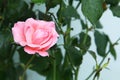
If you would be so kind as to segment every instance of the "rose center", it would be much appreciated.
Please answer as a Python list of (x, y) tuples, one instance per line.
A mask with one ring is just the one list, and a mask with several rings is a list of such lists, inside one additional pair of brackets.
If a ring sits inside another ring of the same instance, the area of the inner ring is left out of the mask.
[(33, 40), (34, 45), (35, 44), (39, 44), (44, 40), (47, 38), (48, 34), (49, 33), (45, 30), (38, 29), (40, 30), (36, 30), (33, 34), (33, 38), (32, 36)]

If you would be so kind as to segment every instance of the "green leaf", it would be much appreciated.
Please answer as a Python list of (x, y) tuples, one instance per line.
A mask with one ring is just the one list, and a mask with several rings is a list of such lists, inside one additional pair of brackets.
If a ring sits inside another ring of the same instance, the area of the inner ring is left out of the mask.
[(52, 17), (40, 11), (38, 11), (39, 15), (38, 16), (40, 20), (52, 21)]
[(49, 58), (47, 57), (39, 57), (41, 56), (37, 57), (32, 61), (32, 65), (31, 69), (36, 71), (37, 72), (42, 75), (47, 75), (49, 70), (51, 67), (51, 63)]
[(28, 54), (23, 50), (25, 49), (22, 48), (18, 49), (18, 52), (20, 56), (20, 62), (25, 64), (29, 61), (28, 60), (33, 56)]
[(108, 41), (108, 39), (107, 35), (103, 34), (105, 33), (100, 33), (99, 31), (95, 30), (94, 34), (96, 47), (97, 47), (97, 51), (100, 56), (104, 57), (106, 55), (105, 52), (106, 54), (106, 49)]
[(11, 28), (12, 26), (13, 28), (13, 24), (18, 21), (23, 21), (30, 17), (36, 18), (35, 17), (36, 15), (35, 14), (32, 10), (32, 6), (34, 6), (32, 4), (28, 5), (30, 6), (29, 8), (27, 3), (24, 3), (26, 2), (22, 0), (18, 0), (12, 1), (10, 0), (5, 8), (4, 13), (2, 14), (4, 17), (2, 28), (6, 29), (4, 28), (6, 27), (7, 29), (9, 24)]
[(46, 80), (53, 80), (53, 67), (51, 65), (51, 69), (50, 69), (46, 78)]
[(16, 80), (17, 79), (17, 75), (16, 70), (14, 66), (15, 65), (12, 65), (7, 68), (9, 69), (6, 69), (7, 73), (6, 71), (7, 77), (7, 79), (12, 80)]
[(104, 28), (103, 27), (100, 21), (99, 20), (96, 24), (96, 28), (100, 29)]
[(78, 46), (78, 38), (76, 37), (71, 38), (73, 39), (72, 42), (73, 47), (74, 46)]
[[(12, 49), (11, 40), (12, 36), (9, 30), (2, 30), (4, 31), (0, 31), (0, 56), (4, 58), (8, 58), (9, 55), (10, 57), (11, 47)], [(13, 53), (12, 52), (12, 54), (13, 54)]]
[(95, 61), (97, 61), (97, 57), (94, 51), (90, 50), (88, 51)]
[(86, 25), (82, 19), (80, 20), (82, 27), (82, 29), (87, 29), (88, 28), (87, 23)]
[[(68, 54), (70, 54), (70, 53), (68, 53), (68, 49), (67, 49), (67, 53), (65, 54), (64, 63), (63, 63), (63, 67), (61, 68), (61, 71), (62, 71), (62, 79), (61, 80), (73, 80), (73, 75), (74, 73), (73, 73), (73, 68), (72, 68), (74, 66), (73, 61), (71, 60), (71, 57), (70, 57), (70, 63), (69, 62)], [(71, 64), (73, 65), (72, 67)], [(70, 63), (72, 63), (70, 64)], [(70, 56), (70, 55), (69, 55)]]
[(6, 76), (7, 77), (5, 72), (4, 71), (0, 71), (0, 79), (2, 80), (6, 80)]
[(110, 43), (110, 52), (111, 54), (114, 58), (116, 61), (117, 54), (113, 45)]
[(80, 40), (79, 43), (80, 43), (79, 46), (81, 50), (82, 48), (82, 54), (85, 54), (86, 52), (89, 48), (91, 44), (91, 37), (87, 34), (83, 32), (81, 32), (79, 36), (80, 36)]
[(46, 1), (44, 0), (30, 0), (34, 3), (44, 3)]
[(67, 7), (63, 9), (63, 17), (67, 18), (68, 19), (72, 18), (72, 17), (76, 19), (80, 18), (79, 17), (79, 15), (76, 9), (72, 6), (67, 6)]
[(63, 11), (65, 7), (66, 9), (66, 5), (62, 0), (62, 4), (61, 2), (60, 7), (58, 11), (57, 10), (57, 15), (59, 22), (63, 24), (64, 25), (66, 25), (65, 18), (63, 16)]
[[(57, 13), (58, 18), (60, 21), (61, 22), (64, 24), (66, 24), (70, 22), (71, 18), (79, 19), (80, 18), (78, 13), (76, 9), (72, 6), (67, 6), (64, 4), (59, 10)], [(61, 8), (62, 8), (62, 9), (61, 10)]]
[[(23, 1), (19, 1), (21, 0), (17, 1), (19, 0), (13, 2), (12, 0), (9, 4), (8, 3), (6, 10), (4, 14), (5, 14), (5, 17), (12, 21), (13, 20), (14, 21), (17, 17), (21, 17), (25, 11), (28, 9), (28, 5)], [(21, 13), (22, 10), (23, 13)], [(9, 14), (9, 15), (6, 14), (10, 13)], [(16, 3), (17, 3), (17, 4), (16, 5)], [(24, 9), (24, 12), (23, 11)]]
[[(55, 76), (56, 74), (56, 79), (54, 80), (63, 80), (61, 75), (63, 74), (63, 71), (60, 70), (60, 66), (59, 66), (57, 67), (56, 68), (56, 72)], [(53, 66), (51, 66), (51, 67), (46, 78), (46, 80), (53, 80), (54, 79), (53, 74), (54, 76), (53, 72), (54, 74), (53, 70)]]
[(56, 48), (58, 49), (54, 49), (55, 53), (56, 64), (58, 67), (61, 63), (63, 58), (62, 53), (60, 49), (61, 48)]
[(110, 8), (114, 16), (120, 17), (120, 6), (115, 6)]
[(82, 62), (82, 55), (79, 50), (72, 46), (70, 46), (67, 50), (67, 54), (69, 55), (70, 59), (74, 66), (79, 66)]
[(64, 78), (60, 80), (73, 80), (73, 75), (72, 68), (69, 66), (65, 68), (63, 72), (64, 73), (62, 77)]
[(47, 11), (51, 8), (53, 8), (59, 4), (63, 3), (62, 2), (62, 0), (44, 0), (46, 1), (46, 5)]
[(118, 4), (120, 0), (105, 0), (106, 3), (111, 5), (112, 6), (118, 5)]
[(49, 50), (49, 54), (52, 59), (53, 57), (53, 61), (54, 59), (56, 63), (56, 66), (62, 65), (61, 64), (63, 57), (62, 53), (60, 48), (59, 48), (55, 45)]
[[(17, 65), (19, 66), (16, 66), (17, 78), (18, 78), (23, 75), (24, 69), (25, 68), (21, 65)], [(26, 80), (26, 76), (25, 74), (24, 79)]]
[(83, 13), (88, 19), (92, 24), (96, 24), (99, 19), (101, 16), (103, 12), (103, 5), (102, 7), (103, 3), (103, 0), (82, 0), (82, 11)]

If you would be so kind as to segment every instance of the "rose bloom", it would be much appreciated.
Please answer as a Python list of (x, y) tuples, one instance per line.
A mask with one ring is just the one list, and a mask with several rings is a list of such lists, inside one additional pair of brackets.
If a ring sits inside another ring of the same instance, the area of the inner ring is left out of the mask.
[(13, 29), (12, 27), (12, 32), (14, 40), (17, 44), (19, 44), (24, 47), (24, 51), (28, 53), (29, 54), (35, 54), (37, 53), (42, 56), (49, 56), (48, 52), (46, 51), (50, 48), (57, 42), (58, 34), (55, 29), (55, 23), (52, 21), (47, 22), (47, 21), (40, 20), (36, 20), (32, 18), (28, 18), (25, 22), (21, 21), (17, 21), (19, 22), (15, 23)]

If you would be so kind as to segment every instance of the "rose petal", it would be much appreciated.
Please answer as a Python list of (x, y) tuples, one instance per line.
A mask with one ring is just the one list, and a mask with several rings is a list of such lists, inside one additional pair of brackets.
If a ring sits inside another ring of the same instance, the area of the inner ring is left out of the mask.
[(50, 46), (52, 46), (56, 44), (58, 37), (53, 37), (52, 42)]
[[(47, 37), (41, 44), (40, 48), (43, 50), (47, 50), (54, 45), (55, 45), (56, 41), (57, 43), (58, 34), (56, 33), (57, 34), (53, 33), (49, 33), (48, 39)], [(49, 35), (52, 34), (54, 35)]]
[(28, 53), (29, 54), (35, 54), (37, 49), (36, 48), (28, 47), (30, 46), (25, 46), (24, 49), (24, 51)]
[(42, 41), (46, 40), (48, 35), (47, 31), (39, 29), (35, 31), (32, 38), (34, 44), (39, 44), (40, 45)]
[(34, 44), (30, 43), (32, 44), (28, 43), (27, 46), (34, 48), (39, 48), (41, 46), (38, 44)]
[[(39, 23), (36, 22), (38, 21), (32, 18), (29, 18), (24, 22), (30, 25), (35, 26)], [(37, 24), (36, 25), (36, 23), (37, 23)]]
[(15, 24), (14, 25), (13, 29), (12, 27), (12, 32), (14, 39), (14, 41), (22, 46), (25, 46), (26, 45), (26, 41), (25, 36), (23, 31), (24, 29), (24, 22), (18, 22)]
[(52, 46), (50, 45), (54, 45), (51, 43), (53, 43), (52, 39), (53, 38), (49, 39), (50, 40), (40, 46), (40, 49), (43, 50), (47, 50)]
[(46, 23), (49, 23), (45, 26), (52, 28), (51, 27), (55, 29), (55, 23), (52, 21)]
[(52, 28), (51, 27), (55, 28), (55, 23), (52, 21), (51, 21), (47, 22), (49, 21), (37, 20), (37, 24), (38, 22), (37, 26), (38, 24), (37, 29), (42, 29), (40, 28), (48, 30)]
[(49, 56), (48, 52), (44, 51), (37, 51), (38, 54), (44, 57)]
[(35, 29), (36, 31), (36, 28), (34, 28), (38, 25), (37, 21), (32, 18), (28, 18), (25, 22), (25, 27), (24, 32), (26, 35), (25, 34), (26, 38), (26, 39), (28, 43), (32, 43), (32, 36)]
[(48, 52), (44, 51), (41, 51), (35, 48), (32, 48), (28, 46), (26, 46), (23, 48), (25, 49), (23, 50), (29, 54), (33, 54), (37, 53), (42, 56), (49, 56)]
[(34, 31), (34, 30), (33, 26), (27, 23), (25, 23), (24, 33), (26, 38), (26, 42), (28, 43), (32, 43), (32, 38)]

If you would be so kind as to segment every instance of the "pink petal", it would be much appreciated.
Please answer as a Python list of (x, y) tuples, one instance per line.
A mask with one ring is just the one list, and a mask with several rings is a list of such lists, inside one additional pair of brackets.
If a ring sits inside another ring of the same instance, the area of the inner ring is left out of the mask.
[(58, 37), (53, 37), (51, 46), (55, 45), (57, 43)]
[(47, 50), (54, 45), (56, 44), (54, 43), (56, 43), (58, 38), (58, 34), (56, 33), (57, 34), (53, 33), (49, 33), (54, 35), (50, 35), (43, 41), (41, 43), (40, 49), (45, 50)]
[(39, 29), (35, 31), (32, 38), (34, 44), (39, 44), (39, 46), (41, 42), (47, 39), (48, 34), (47, 31), (46, 31)]
[(39, 24), (41, 24), (39, 21), (41, 20), (36, 20), (32, 18), (29, 18), (24, 22), (31, 26), (33, 26), (34, 30), (37, 30), (39, 28)]
[(51, 21), (47, 22), (49, 21), (37, 20), (38, 26), (37, 28), (40, 28), (48, 30), (50, 29), (51, 31), (51, 27), (54, 28), (55, 28), (55, 23), (52, 21)]
[(55, 23), (52, 21), (46, 23), (49, 23), (45, 26), (52, 28), (51, 27), (55, 29)]
[(41, 46), (38, 44), (27, 43), (27, 46), (35, 48), (39, 48)]
[(42, 51), (37, 51), (38, 54), (44, 57), (49, 56), (48, 52)]
[(34, 54), (38, 51), (37, 50), (36, 48), (32, 48), (28, 46), (25, 46), (24, 49), (24, 51), (28, 53), (29, 54)]
[(12, 27), (12, 32), (14, 39), (14, 41), (22, 46), (25, 46), (26, 44), (25, 36), (23, 31), (24, 29), (24, 22), (17, 22), (16, 24), (15, 22), (13, 29)]
[(40, 46), (41, 51), (42, 50), (48, 50), (53, 44), (51, 43), (53, 43), (52, 39), (50, 39), (45, 43)]
[(26, 42), (28, 43), (32, 43), (32, 38), (34, 31), (33, 27), (31, 25), (29, 26), (30, 25), (25, 23), (24, 33), (26, 38)]
[(49, 56), (48, 52), (37, 50), (39, 49), (28, 47), (30, 46), (25, 46), (24, 49), (24, 51), (28, 53), (29, 54), (34, 54), (38, 53), (40, 55), (44, 57), (47, 56)]
[(32, 18), (29, 18), (24, 22), (27, 23), (30, 25), (35, 26), (33, 25), (37, 26), (34, 24), (38, 23), (36, 22), (38, 21)]

